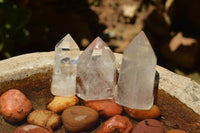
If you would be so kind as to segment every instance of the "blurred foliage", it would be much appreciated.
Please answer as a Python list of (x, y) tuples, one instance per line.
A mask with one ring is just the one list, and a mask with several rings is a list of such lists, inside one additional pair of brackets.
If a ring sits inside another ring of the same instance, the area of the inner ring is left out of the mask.
[(17, 5), (16, 4), (9, 1), (0, 0), (0, 59), (3, 58), (8, 58), (12, 56), (17, 54), (15, 50), (16, 47), (20, 45), (22, 46), (27, 44), (29, 41), (29, 32), (24, 28), (25, 26), (28, 22), (30, 18), (31, 14), (31, 12), (27, 9)]
[(100, 6), (100, 0), (93, 0), (93, 5), (96, 6)]

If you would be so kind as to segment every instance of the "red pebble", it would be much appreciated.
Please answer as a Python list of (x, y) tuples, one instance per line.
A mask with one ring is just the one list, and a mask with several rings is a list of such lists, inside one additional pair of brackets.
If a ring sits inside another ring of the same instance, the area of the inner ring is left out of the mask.
[(115, 116), (114, 116), (105, 122), (102, 126), (98, 131), (98, 133), (115, 133), (113, 132), (122, 133), (130, 133), (132, 130), (133, 126), (132, 124), (127, 117), (118, 115), (117, 115)]
[(28, 125), (21, 126), (19, 127), (15, 130), (14, 131), (13, 133), (53, 133), (53, 131), (49, 128), (45, 128), (35, 125), (30, 124)]
[(30, 100), (20, 91), (16, 89), (11, 89), (1, 95), (0, 100), (0, 114), (2, 114), (4, 118), (8, 121), (12, 123), (15, 123), (21, 121), (29, 114), (32, 109), (32, 104)]
[(108, 99), (104, 100), (100, 100), (88, 101), (84, 101), (85, 106), (87, 106), (97, 111), (97, 113), (98, 111), (100, 115), (106, 117), (111, 117), (116, 115), (120, 115), (122, 112), (123, 111), (122, 106), (118, 105), (115, 101), (114, 99)]
[(146, 119), (142, 121), (137, 124), (134, 128), (132, 132), (133, 133), (164, 133), (164, 128), (162, 124), (160, 124), (162, 123), (158, 121), (153, 119)]

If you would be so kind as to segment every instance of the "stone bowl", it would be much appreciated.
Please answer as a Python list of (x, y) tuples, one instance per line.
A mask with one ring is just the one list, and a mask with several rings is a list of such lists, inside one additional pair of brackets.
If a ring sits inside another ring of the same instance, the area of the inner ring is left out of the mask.
[[(163, 124), (165, 128), (165, 131), (175, 128), (178, 129), (182, 129), (190, 133), (195, 133), (200, 132), (200, 127), (199, 129), (200, 121), (200, 85), (195, 82), (189, 78), (178, 75), (164, 68), (158, 66), (156, 67), (155, 90), (155, 104), (159, 106), (161, 110), (161, 116), (162, 117), (158, 118)], [(0, 95), (10, 89), (19, 89), (30, 99), (33, 104), (33, 109), (45, 109), (48, 101), (52, 96), (50, 92), (50, 87), (52, 74), (52, 70), (54, 65), (54, 52), (39, 52), (37, 53), (25, 54), (8, 59), (0, 61)], [(14, 125), (9, 123), (0, 115), (0, 133), (11, 133), (15, 128), (21, 124), (25, 123), (25, 121)], [(120, 66), (122, 59), (122, 54), (115, 53), (116, 60), (116, 64), (119, 71)], [(56, 133), (66, 132), (65, 131), (64, 127), (60, 128), (54, 132)], [(137, 124), (137, 121), (130, 119), (133, 123), (133, 125)], [(97, 128), (96, 130), (90, 132), (96, 132)]]

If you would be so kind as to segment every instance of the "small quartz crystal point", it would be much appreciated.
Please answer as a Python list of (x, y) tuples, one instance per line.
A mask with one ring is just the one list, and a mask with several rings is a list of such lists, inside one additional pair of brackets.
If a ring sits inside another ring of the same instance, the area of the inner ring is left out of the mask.
[(94, 100), (109, 99), (113, 98), (115, 85), (116, 83), (116, 74), (115, 61), (115, 57), (113, 53), (110, 49), (100, 37), (97, 37), (85, 50), (80, 56), (78, 61), (77, 68), (77, 95), (81, 98), (87, 101), (90, 100)]
[(51, 93), (54, 95), (59, 96), (63, 96), (67, 97), (75, 95), (76, 91), (76, 78), (77, 62), (80, 52), (79, 48), (76, 43), (68, 33), (55, 47), (55, 64), (53, 72), (51, 88)]
[(143, 110), (149, 109), (152, 107), (154, 99), (153, 94), (154, 86), (154, 82), (156, 69), (156, 65), (157, 59), (153, 50), (144, 32), (142, 30), (136, 37), (127, 47), (124, 52), (123, 58), (121, 66), (120, 71), (117, 87), (115, 99), (118, 103), (124, 106), (134, 109), (145, 109)]

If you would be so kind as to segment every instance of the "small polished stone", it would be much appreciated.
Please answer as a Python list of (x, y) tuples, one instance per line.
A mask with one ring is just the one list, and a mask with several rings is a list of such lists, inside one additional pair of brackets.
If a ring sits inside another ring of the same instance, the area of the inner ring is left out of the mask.
[(84, 131), (86, 131), (95, 125), (98, 120), (98, 113), (94, 110), (88, 107), (82, 106), (72, 106), (63, 111), (62, 116), (61, 115), (62, 121), (64, 126), (68, 132), (74, 132), (78, 133)]
[(133, 126), (129, 119), (127, 117), (118, 115), (116, 115), (110, 118), (110, 119), (106, 121), (98, 131), (97, 133), (130, 133), (132, 130)]
[(49, 128), (45, 128), (40, 126), (29, 124), (28, 125), (24, 125), (19, 127), (12, 132), (15, 133), (53, 133), (53, 131)]
[(88, 101), (84, 101), (85, 106), (89, 107), (97, 111), (98, 113), (99, 111), (99, 115), (105, 117), (111, 117), (116, 115), (120, 115), (122, 112), (123, 111), (122, 106), (117, 104), (114, 99), (107, 99), (105, 100), (98, 100)]
[(27, 120), (27, 122), (31, 124), (38, 125), (43, 127), (47, 127), (53, 129), (59, 128), (57, 127), (60, 125), (61, 121), (60, 116), (57, 114), (51, 111), (46, 110), (42, 109), (38, 109), (33, 111), (28, 115)]
[(153, 119), (146, 119), (142, 121), (137, 124), (134, 128), (132, 132), (133, 133), (164, 133), (164, 128), (162, 124), (160, 124), (162, 123), (158, 121)]
[(11, 89), (3, 93), (0, 97), (0, 113), (8, 122), (13, 123), (17, 123), (21, 121), (26, 118), (26, 117), (31, 111), (33, 107), (32, 103), (31, 102), (20, 90), (15, 89)]
[(124, 106), (124, 111), (130, 116), (135, 119), (139, 120), (150, 119), (154, 119), (159, 117), (161, 113), (160, 108), (158, 106), (154, 105), (149, 109), (148, 110), (132, 109), (125, 107)]
[(168, 133), (188, 133), (186, 131), (179, 129), (172, 129), (168, 131), (166, 132)]

